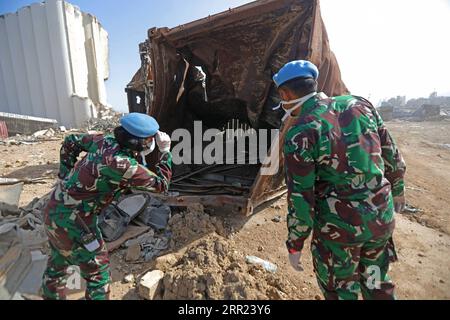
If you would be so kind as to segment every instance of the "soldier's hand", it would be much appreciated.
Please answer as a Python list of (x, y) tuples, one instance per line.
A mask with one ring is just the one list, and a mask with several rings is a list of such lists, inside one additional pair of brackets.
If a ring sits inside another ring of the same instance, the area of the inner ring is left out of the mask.
[(289, 256), (289, 261), (291, 265), (294, 269), (295, 270), (299, 272), (303, 271), (303, 266), (302, 268), (300, 260), (301, 258), (301, 252), (298, 252), (294, 253), (290, 253)]
[(169, 135), (163, 132), (159, 131), (158, 132), (156, 135), (156, 142), (161, 153), (168, 152), (170, 151), (171, 144), (171, 140)]
[(404, 193), (403, 195), (397, 196), (393, 198), (394, 200), (394, 208), (396, 213), (402, 213), (405, 208), (406, 202)]

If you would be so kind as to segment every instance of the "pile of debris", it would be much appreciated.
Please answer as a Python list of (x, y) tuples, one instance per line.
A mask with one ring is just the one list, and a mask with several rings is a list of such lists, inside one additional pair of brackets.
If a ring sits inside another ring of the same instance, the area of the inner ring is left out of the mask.
[(29, 205), (24, 208), (19, 208), (18, 205), (20, 194), (24, 183), (10, 185), (6, 184), (0, 185), (0, 300), (11, 299), (19, 300), (28, 299), (29, 296), (33, 297), (38, 296), (41, 284), (41, 280), (47, 264), (47, 238), (43, 223), (42, 214), (42, 210), (49, 198), (49, 194), (40, 199), (36, 198)]
[(47, 256), (41, 250), (47, 240), (44, 232), (37, 232), (21, 229), (16, 224), (10, 223), (0, 225), (0, 300), (22, 300), (27, 299), (28, 295), (33, 296), (37, 296), (41, 285), (41, 280), (47, 264)]
[(417, 121), (433, 121), (444, 120), (448, 115), (443, 111), (441, 111), (441, 106), (439, 105), (425, 104), (421, 106), (412, 114), (412, 117)]
[(236, 250), (233, 241), (224, 238), (216, 234), (212, 234), (190, 246), (182, 257), (166, 270), (160, 288), (159, 297), (163, 299), (223, 299), (227, 300), (258, 299), (280, 300), (295, 296), (296, 288), (275, 273), (271, 272), (256, 264), (249, 263), (244, 254)]
[(63, 133), (66, 132), (65, 127), (60, 127), (56, 129), (50, 128), (46, 129), (35, 132), (31, 135), (18, 135), (1, 140), (0, 141), (0, 145), (4, 145), (8, 146), (13, 145), (29, 145), (36, 144), (41, 142), (50, 141), (60, 141), (63, 137)]
[(107, 134), (112, 133), (115, 127), (119, 126), (119, 122), (123, 114), (115, 111), (110, 107), (98, 105), (96, 109), (97, 113), (97, 118), (91, 118), (85, 122), (82, 128), (69, 130), (62, 126), (53, 125), (42, 130), (37, 131), (32, 134), (16, 134), (15, 136), (11, 136), (7, 138), (0, 139), (0, 145), (27, 145), (47, 141), (57, 141), (63, 139), (65, 133), (100, 132)]
[(196, 240), (210, 233), (225, 235), (225, 228), (220, 220), (205, 213), (202, 205), (189, 207), (183, 212), (177, 213), (172, 216), (172, 210), (154, 195), (145, 193), (138, 193), (123, 197), (103, 210), (99, 218), (99, 226), (102, 231), (104, 238), (109, 244), (110, 251), (114, 250), (119, 247), (126, 249), (125, 260), (129, 262), (143, 261), (147, 262), (153, 260), (169, 249), (175, 251)]
[(104, 106), (99, 106), (97, 109), (98, 114), (97, 118), (92, 118), (86, 121), (83, 127), (86, 131), (90, 131), (101, 132), (108, 134), (112, 133), (115, 127), (119, 126), (119, 122), (123, 114), (115, 111), (112, 108)]
[(32, 183), (39, 182), (40, 179), (22, 180), (7, 178), (0, 178), (0, 226), (9, 223), (13, 223), (21, 227), (29, 227), (33, 229), (41, 229), (43, 222), (42, 211), (50, 196), (50, 192), (41, 198), (36, 198), (25, 207), (21, 208), (18, 206), (21, 193), (22, 193), (24, 183)]
[(171, 233), (170, 247), (172, 250), (176, 250), (198, 239), (207, 234), (214, 233), (224, 236), (226, 232), (223, 224), (221, 220), (205, 213), (202, 205), (199, 204), (195, 206), (188, 207), (185, 212), (176, 214), (169, 220), (169, 229)]
[(245, 299), (282, 300), (297, 296), (297, 289), (277, 273), (277, 266), (267, 261), (251, 256), (246, 256), (235, 248), (237, 247), (232, 239), (226, 237), (226, 230), (221, 220), (205, 213), (202, 206), (190, 207), (185, 211), (176, 214), (170, 219), (168, 228), (171, 234), (170, 247), (171, 253), (156, 258), (151, 270), (138, 279), (137, 291), (142, 298), (150, 300), (166, 300), (181, 299), (196, 300), (211, 299), (240, 300)]

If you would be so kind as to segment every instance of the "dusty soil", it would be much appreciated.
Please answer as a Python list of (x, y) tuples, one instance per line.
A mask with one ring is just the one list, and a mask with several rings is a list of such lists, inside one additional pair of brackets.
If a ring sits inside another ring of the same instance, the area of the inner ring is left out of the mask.
[(417, 220), (422, 224), (444, 232), (450, 235), (450, 121), (432, 122), (412, 122), (408, 123), (393, 121), (388, 124), (403, 153), (407, 166), (406, 185), (407, 183), (407, 200), (410, 204), (423, 210), (421, 213), (411, 216), (411, 218)]
[[(285, 216), (287, 199), (281, 198), (262, 207), (252, 217), (241, 217), (222, 212), (203, 213), (200, 207), (175, 215), (170, 222), (173, 238), (170, 248), (163, 254), (169, 254), (155, 261), (134, 264), (125, 262), (126, 250), (121, 248), (111, 253), (112, 280), (112, 299), (140, 299), (136, 290), (137, 281), (146, 271), (158, 268), (166, 272), (163, 283), (164, 290), (159, 298), (179, 298), (200, 299), (204, 298), (245, 299), (322, 299), (313, 272), (308, 242), (302, 257), (304, 272), (294, 272), (288, 264), (284, 243), (287, 232)], [(397, 216), (397, 227), (395, 233), (395, 241), (400, 261), (392, 265), (391, 276), (397, 287), (397, 294), (400, 299), (450, 299), (450, 198), (450, 122), (408, 122), (392, 121), (387, 124), (398, 143), (407, 163), (407, 202), (421, 211), (414, 214), (408, 213)], [(32, 145), (0, 146), (0, 176), (18, 178), (48, 177), (44, 184), (25, 185), (20, 204), (25, 205), (36, 197), (45, 195), (53, 184), (58, 168), (60, 140)], [(265, 271), (260, 267), (249, 265), (245, 261), (246, 255), (254, 255), (276, 264), (279, 270), (274, 274)], [(124, 283), (124, 277), (132, 273), (137, 280), (130, 283)], [(72, 292), (70, 299), (79, 299), (84, 295), (80, 292)]]

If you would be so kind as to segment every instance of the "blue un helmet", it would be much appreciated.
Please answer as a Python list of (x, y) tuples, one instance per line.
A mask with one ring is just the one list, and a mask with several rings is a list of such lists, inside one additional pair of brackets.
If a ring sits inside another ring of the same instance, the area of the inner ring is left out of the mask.
[(140, 113), (129, 113), (121, 118), (120, 123), (123, 128), (129, 133), (134, 136), (140, 138), (147, 138), (156, 135), (159, 129), (159, 125), (157, 121), (152, 117), (146, 114)]
[(317, 67), (312, 63), (308, 61), (304, 60), (297, 60), (288, 63), (280, 69), (278, 73), (274, 75), (273, 80), (276, 84), (278, 88), (285, 83), (296, 78), (312, 78), (315, 80), (317, 80), (319, 76), (319, 71)]

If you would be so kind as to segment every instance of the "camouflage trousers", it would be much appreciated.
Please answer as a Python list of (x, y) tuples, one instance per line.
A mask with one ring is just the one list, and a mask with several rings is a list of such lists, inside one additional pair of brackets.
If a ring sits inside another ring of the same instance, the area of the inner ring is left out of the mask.
[(322, 239), (317, 236), (313, 236), (311, 247), (314, 268), (319, 286), (326, 300), (357, 300), (360, 291), (365, 300), (392, 300), (396, 299), (394, 293), (395, 286), (391, 281), (388, 275), (389, 263), (397, 260), (391, 234), (383, 238), (362, 243), (356, 244), (344, 244)]
[(51, 201), (45, 211), (46, 229), (51, 249), (51, 255), (48, 261), (48, 265), (43, 277), (42, 289), (44, 299), (55, 300), (66, 300), (68, 271), (68, 267), (73, 266), (79, 266), (81, 277), (85, 279), (87, 284), (85, 296), (86, 300), (105, 300), (109, 299), (111, 277), (110, 272), (108, 251), (102, 238), (101, 233), (97, 225), (97, 216), (86, 220), (87, 224), (95, 234), (100, 243), (100, 248), (93, 252), (88, 251), (81, 243), (82, 229), (73, 220), (73, 211)]

